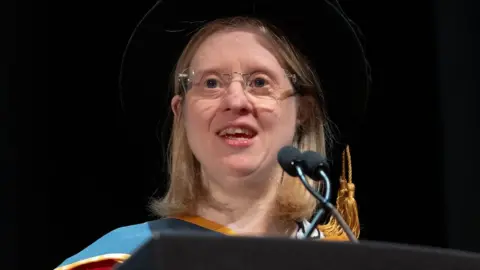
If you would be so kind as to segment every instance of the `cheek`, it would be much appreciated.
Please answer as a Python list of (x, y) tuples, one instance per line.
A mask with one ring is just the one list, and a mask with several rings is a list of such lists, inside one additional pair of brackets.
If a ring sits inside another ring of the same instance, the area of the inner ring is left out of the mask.
[(287, 104), (283, 106), (280, 106), (274, 110), (268, 112), (260, 113), (259, 115), (259, 119), (262, 124), (264, 128), (270, 135), (275, 137), (279, 139), (284, 142), (292, 140), (295, 133), (297, 116), (295, 103), (291, 104)]
[[(215, 108), (214, 104), (199, 101), (191, 100), (186, 103), (184, 109), (184, 123), (187, 134), (187, 137), (190, 143), (190, 144), (196, 144), (196, 141), (200, 141), (207, 137), (210, 130), (210, 124), (215, 112)], [(192, 145), (190, 145), (194, 148), (196, 148)]]

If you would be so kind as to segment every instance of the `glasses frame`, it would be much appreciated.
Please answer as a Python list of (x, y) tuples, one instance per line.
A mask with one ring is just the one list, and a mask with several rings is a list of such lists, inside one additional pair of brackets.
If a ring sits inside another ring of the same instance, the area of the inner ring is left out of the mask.
[[(185, 94), (191, 89), (184, 86), (186, 85), (191, 85), (192, 81), (189, 77), (191, 77), (190, 76), (189, 72), (190, 68), (185, 68), (182, 72), (178, 73), (177, 77), (179, 84), (180, 82), (180, 88), (181, 86)], [(286, 78), (291, 82), (294, 87), (297, 85), (298, 80), (296, 74), (290, 73), (288, 70), (284, 69), (285, 74), (285, 78)], [(226, 75), (230, 77), (230, 83), (233, 76), (234, 74), (241, 75), (243, 79), (244, 85), (246, 85), (246, 78), (252, 75), (251, 73), (232, 72), (230, 73), (225, 73), (220, 75)], [(186, 84), (182, 81), (186, 79), (187, 80)], [(194, 75), (194, 70), (193, 73)]]

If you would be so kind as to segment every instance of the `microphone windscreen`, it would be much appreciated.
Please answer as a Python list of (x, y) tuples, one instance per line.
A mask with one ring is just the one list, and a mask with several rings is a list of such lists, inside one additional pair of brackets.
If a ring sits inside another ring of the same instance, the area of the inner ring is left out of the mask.
[(294, 161), (299, 160), (301, 153), (297, 148), (290, 146), (283, 146), (278, 153), (277, 158), (278, 162), (284, 171), (288, 173), (291, 176), (297, 176), (297, 172), (295, 166)]
[(301, 154), (301, 159), (304, 165), (304, 169), (308, 176), (309, 175), (312, 179), (313, 180), (321, 180), (322, 178), (320, 174), (319, 176), (319, 171), (322, 170), (326, 173), (328, 173), (329, 169), (329, 165), (326, 158), (319, 153), (318, 152), (310, 151), (306, 151)]

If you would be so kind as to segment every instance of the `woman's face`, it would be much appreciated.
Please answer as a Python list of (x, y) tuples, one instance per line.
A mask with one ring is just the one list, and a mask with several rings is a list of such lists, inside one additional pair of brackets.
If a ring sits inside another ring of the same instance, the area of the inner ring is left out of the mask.
[(254, 176), (255, 181), (266, 181), (265, 177), (269, 177), (277, 162), (277, 154), (281, 147), (292, 143), (295, 131), (297, 114), (296, 98), (292, 96), (282, 100), (274, 99), (279, 93), (292, 92), (292, 86), (286, 73), (272, 53), (262, 45), (267, 41), (248, 31), (217, 32), (201, 44), (193, 58), (188, 72), (193, 83), (188, 88), (183, 105), (178, 96), (171, 101), (174, 111), (182, 110), (185, 127), (189, 145), (195, 156), (201, 164), (204, 171), (216, 179), (242, 178)]

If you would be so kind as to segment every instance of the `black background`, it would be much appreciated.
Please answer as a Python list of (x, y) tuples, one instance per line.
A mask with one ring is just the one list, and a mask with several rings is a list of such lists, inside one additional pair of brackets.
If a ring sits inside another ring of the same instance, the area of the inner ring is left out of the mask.
[[(155, 1), (138, 1), (24, 2), (2, 1), (2, 56), (1, 88), (2, 118), (1, 224), (3, 244), (9, 247), (2, 254), (7, 264), (20, 263), (22, 270), (36, 263), (35, 269), (51, 269), (110, 230), (120, 226), (142, 222), (151, 218), (145, 208), (150, 196), (163, 191), (159, 149), (153, 130), (140, 130), (138, 124), (121, 113), (118, 97), (117, 79), (121, 54), (133, 27)], [(346, 12), (362, 29), (367, 39), (367, 52), (373, 71), (373, 91), (366, 121), (361, 134), (352, 144), (353, 164), (353, 179), (356, 185), (363, 239), (445, 247), (476, 251), (480, 251), (480, 213), (478, 200), (479, 180), (476, 173), (479, 151), (476, 104), (477, 100), (479, 48), (478, 18), (474, 13), (479, 11), (476, 1), (358, 1), (341, 1)]]

